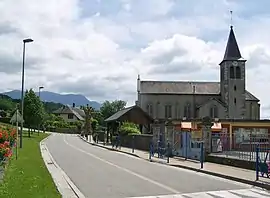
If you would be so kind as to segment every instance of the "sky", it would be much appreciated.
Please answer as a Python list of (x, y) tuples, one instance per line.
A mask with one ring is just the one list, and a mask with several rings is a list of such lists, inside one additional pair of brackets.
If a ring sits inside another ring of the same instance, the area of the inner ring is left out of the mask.
[[(26, 38), (32, 38), (35, 42), (26, 44), (25, 87), (37, 90), (39, 86), (44, 86), (46, 91), (51, 91), (61, 93), (77, 93), (85, 95), (88, 99), (99, 101), (121, 99), (133, 105), (136, 99), (136, 81), (139, 73), (142, 80), (170, 80), (219, 81), (219, 64), (223, 58), (230, 25), (232, 22), (242, 56), (247, 60), (246, 67), (246, 88), (261, 100), (261, 118), (270, 118), (269, 86), (270, 66), (270, 21), (269, 0), (262, 0), (258, 3), (252, 0), (91, 0), (0, 0), (0, 77), (1, 81), (0, 92), (21, 88), (22, 49), (22, 40)], [(231, 23), (230, 9), (233, 12)]]

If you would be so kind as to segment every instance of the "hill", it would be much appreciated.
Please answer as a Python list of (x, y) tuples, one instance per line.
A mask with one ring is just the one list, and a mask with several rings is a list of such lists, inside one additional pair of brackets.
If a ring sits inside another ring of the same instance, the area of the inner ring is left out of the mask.
[[(60, 94), (52, 92), (46, 91), (42, 91), (41, 93), (41, 97), (42, 101), (47, 102), (60, 103), (66, 105), (71, 105), (75, 102), (76, 106), (83, 106), (88, 104), (93, 107), (93, 108), (98, 109), (100, 108), (101, 104), (95, 101), (90, 101), (84, 96), (80, 94)], [(3, 94), (8, 96), (12, 98), (13, 99), (20, 99), (21, 95), (21, 91), (17, 90), (13, 90), (13, 91), (2, 93)], [(38, 95), (37, 91), (36, 94)]]
[[(1, 116), (5, 117), (7, 112), (13, 114), (15, 109), (18, 103), (19, 104), (20, 104), (20, 100), (18, 99), (13, 99), (10, 97), (6, 95), (2, 94), (0, 94), (0, 116)], [(63, 104), (50, 102), (44, 102), (43, 101), (45, 110), (47, 113), (51, 113), (56, 110), (63, 106)], [(4, 113), (5, 111), (6, 113)]]

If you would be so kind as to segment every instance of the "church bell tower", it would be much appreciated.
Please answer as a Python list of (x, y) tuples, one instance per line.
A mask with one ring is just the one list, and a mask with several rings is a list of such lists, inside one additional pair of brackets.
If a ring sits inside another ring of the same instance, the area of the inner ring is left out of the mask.
[(236, 39), (233, 28), (233, 26), (231, 26), (224, 57), (220, 64), (220, 87), (221, 97), (222, 101), (226, 104), (226, 117), (232, 119), (244, 119), (246, 107), (245, 102), (246, 104), (245, 97), (245, 66), (246, 60), (243, 59), (240, 52)]

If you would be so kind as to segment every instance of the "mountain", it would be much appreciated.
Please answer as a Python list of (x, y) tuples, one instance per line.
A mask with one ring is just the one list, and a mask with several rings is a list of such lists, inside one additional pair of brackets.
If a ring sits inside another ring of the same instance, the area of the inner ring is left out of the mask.
[[(101, 105), (101, 104), (95, 101), (90, 101), (84, 96), (80, 94), (60, 94), (52, 92), (46, 91), (42, 91), (40, 95), (41, 95), (42, 102), (43, 101), (49, 102), (60, 103), (66, 105), (73, 105), (74, 102), (76, 106), (80, 106), (89, 104), (89, 106), (94, 107), (92, 108), (99, 109)], [(13, 91), (2, 93), (3, 94), (8, 96), (14, 99), (20, 99), (21, 97), (21, 91), (17, 90), (13, 90)], [(35, 93), (38, 95), (38, 92)]]

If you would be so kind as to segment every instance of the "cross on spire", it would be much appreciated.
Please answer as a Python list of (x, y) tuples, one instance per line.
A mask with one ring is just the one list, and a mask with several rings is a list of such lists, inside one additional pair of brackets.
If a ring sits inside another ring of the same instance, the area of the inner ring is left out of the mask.
[(233, 17), (232, 19), (233, 15), (232, 17), (233, 11), (231, 9), (230, 14), (230, 26), (232, 29), (233, 25), (233, 21), (232, 23)]

